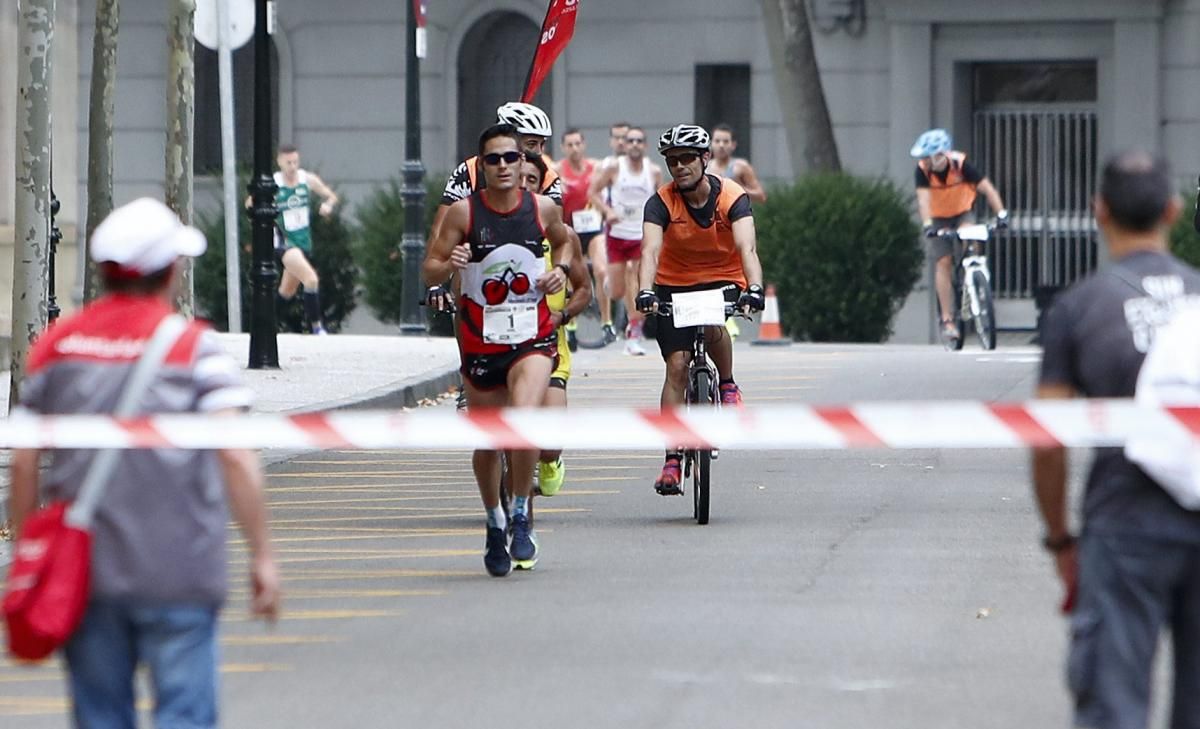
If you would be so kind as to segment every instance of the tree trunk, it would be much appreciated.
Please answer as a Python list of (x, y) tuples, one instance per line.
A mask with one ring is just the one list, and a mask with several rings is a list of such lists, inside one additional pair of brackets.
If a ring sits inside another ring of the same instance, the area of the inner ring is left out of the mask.
[[(97, 0), (90, 90), (88, 123), (87, 218), (84, 245), (90, 240), (95, 229), (113, 209), (113, 126), (117, 46), (119, 26), (120, 0)], [(91, 301), (101, 293), (97, 268), (89, 256), (85, 256), (86, 270), (84, 285), (84, 301)]]
[(840, 171), (841, 165), (813, 45), (806, 0), (761, 0), (768, 42), (793, 171), (797, 176), (815, 171)]
[[(195, 0), (169, 0), (168, 45), (166, 172), (166, 204), (177, 213), (184, 223), (190, 225), (193, 220), (193, 135), (194, 103), (194, 30)], [(191, 258), (180, 259), (180, 284), (176, 302), (179, 313), (191, 318), (194, 313), (194, 291)]]
[(10, 408), (17, 403), (28, 351), (34, 338), (46, 327), (50, 244), (50, 192), (52, 129), (51, 79), (55, 0), (23, 0), (19, 7), (18, 51), (14, 56), (19, 57), (16, 124), (15, 229), (12, 304)]

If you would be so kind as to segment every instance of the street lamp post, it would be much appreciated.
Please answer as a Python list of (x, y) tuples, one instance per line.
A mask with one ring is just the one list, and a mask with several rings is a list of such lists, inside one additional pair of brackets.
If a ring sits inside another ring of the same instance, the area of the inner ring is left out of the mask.
[(248, 368), (253, 369), (277, 369), (279, 365), (276, 335), (275, 296), (276, 271), (273, 254), (276, 186), (271, 172), (272, 142), (272, 106), (270, 69), (269, 0), (256, 0), (255, 61), (254, 173), (248, 188), (252, 198), (252, 251), (251, 282), (252, 290), (249, 359)]
[(419, 270), (424, 251), (423, 223), (424, 219), (424, 169), (421, 158), (419, 59), (417, 47), (418, 25), (417, 13), (419, 0), (407, 0), (407, 31), (405, 151), (406, 158), (402, 168), (404, 183), (402, 189), (405, 222), (401, 245), (403, 275), (400, 331), (402, 335), (424, 335), (426, 328), (419, 307), (419, 297), (422, 289)]
[(57, 302), (56, 291), (56, 258), (58, 250), (58, 245), (62, 238), (61, 230), (56, 223), (56, 217), (60, 209), (60, 202), (51, 186), (50, 223), (48, 271), (47, 323), (53, 322), (60, 316), (61, 310)]

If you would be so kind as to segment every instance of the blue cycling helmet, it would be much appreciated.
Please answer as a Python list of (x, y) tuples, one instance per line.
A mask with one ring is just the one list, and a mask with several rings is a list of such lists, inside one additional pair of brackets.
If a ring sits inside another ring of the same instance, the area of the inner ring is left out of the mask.
[(946, 130), (938, 128), (929, 130), (921, 134), (910, 151), (911, 156), (918, 159), (932, 156), (936, 154), (949, 152), (952, 148), (952, 140), (950, 135)]

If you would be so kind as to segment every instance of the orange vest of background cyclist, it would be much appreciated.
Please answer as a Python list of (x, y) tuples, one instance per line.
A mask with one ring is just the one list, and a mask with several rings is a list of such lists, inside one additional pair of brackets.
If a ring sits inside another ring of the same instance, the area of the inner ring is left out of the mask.
[(922, 159), (917, 163), (927, 179), (930, 191), (930, 213), (933, 218), (954, 218), (970, 211), (974, 204), (979, 180), (969, 180), (964, 173), (966, 154), (956, 151), (947, 152), (949, 164), (944, 177), (933, 172), (930, 158)]

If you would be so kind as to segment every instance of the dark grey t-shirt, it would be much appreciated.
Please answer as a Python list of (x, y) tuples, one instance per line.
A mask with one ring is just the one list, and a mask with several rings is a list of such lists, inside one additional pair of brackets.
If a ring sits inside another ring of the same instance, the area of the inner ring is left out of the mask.
[[(1154, 331), (1186, 297), (1200, 299), (1200, 273), (1167, 254), (1140, 251), (1123, 258), (1070, 288), (1057, 299), (1044, 317), (1041, 335), (1044, 350), (1040, 380), (1044, 385), (1068, 385), (1082, 396), (1093, 398), (1121, 398), (1134, 396), (1138, 373), (1154, 335)], [(1125, 458), (1121, 448), (1097, 449), (1087, 483), (1083, 506), (1085, 531), (1133, 534), (1200, 544), (1200, 513), (1187, 510)]]

